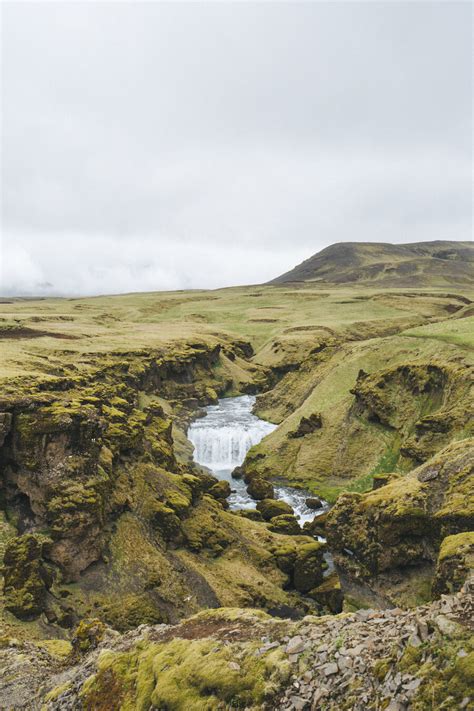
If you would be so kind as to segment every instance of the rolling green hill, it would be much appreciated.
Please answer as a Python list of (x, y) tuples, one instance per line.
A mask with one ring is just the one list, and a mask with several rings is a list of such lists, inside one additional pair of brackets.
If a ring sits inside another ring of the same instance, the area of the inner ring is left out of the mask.
[(434, 241), (418, 243), (397, 245), (385, 243), (357, 243), (351, 242), (334, 244), (322, 250), (288, 272), (272, 280), (269, 284), (279, 284), (295, 282), (319, 282), (337, 284), (375, 284), (387, 287), (417, 287), (457, 285), (472, 285), (474, 281), (474, 244), (467, 242), (445, 241)]

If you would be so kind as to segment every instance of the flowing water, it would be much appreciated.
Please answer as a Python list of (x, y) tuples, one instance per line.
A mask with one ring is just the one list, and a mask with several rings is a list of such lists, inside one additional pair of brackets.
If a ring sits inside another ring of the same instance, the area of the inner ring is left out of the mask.
[[(233, 479), (230, 474), (236, 467), (242, 464), (249, 449), (260, 442), (263, 438), (274, 430), (277, 426), (255, 416), (252, 412), (256, 396), (246, 395), (219, 400), (218, 404), (206, 408), (206, 415), (192, 424), (188, 431), (188, 437), (194, 446), (194, 460), (212, 471), (215, 476), (230, 482), (232, 489), (229, 504), (231, 509), (255, 508), (257, 502), (246, 492), (246, 485), (242, 479)], [(275, 486), (275, 498), (285, 501), (292, 506), (301, 525), (327, 510), (327, 504), (315, 511), (306, 507), (305, 500), (310, 494), (301, 490), (285, 486)]]

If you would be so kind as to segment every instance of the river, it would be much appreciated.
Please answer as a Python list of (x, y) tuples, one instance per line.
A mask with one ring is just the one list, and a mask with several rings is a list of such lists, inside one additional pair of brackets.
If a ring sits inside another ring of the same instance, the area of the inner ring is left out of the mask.
[[(255, 396), (246, 395), (218, 400), (218, 404), (206, 407), (206, 415), (192, 423), (188, 431), (187, 436), (194, 446), (194, 460), (207, 468), (217, 477), (229, 481), (233, 490), (228, 500), (231, 510), (255, 508), (257, 502), (247, 493), (245, 482), (241, 479), (232, 479), (231, 474), (235, 467), (242, 464), (249, 449), (260, 442), (263, 438), (274, 430), (276, 426), (257, 417), (252, 412), (255, 402)], [(275, 497), (288, 503), (292, 506), (301, 525), (329, 509), (325, 502), (321, 509), (313, 510), (306, 506), (305, 501), (311, 494), (296, 488), (285, 486), (274, 486)]]

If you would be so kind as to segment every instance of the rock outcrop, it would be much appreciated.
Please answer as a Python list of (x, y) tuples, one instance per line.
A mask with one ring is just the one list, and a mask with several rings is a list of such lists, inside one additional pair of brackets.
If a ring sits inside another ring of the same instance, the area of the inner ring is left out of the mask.
[[(455, 548), (456, 534), (466, 535), (474, 526), (474, 440), (469, 439), (450, 445), (423, 465), (404, 476), (398, 477), (386, 485), (366, 494), (349, 493), (341, 495), (327, 517), (325, 528), (328, 542), (346, 591), (361, 601), (365, 599), (373, 602), (378, 596), (380, 604), (414, 604), (430, 597), (438, 554), (445, 539), (444, 552), (451, 552)], [(459, 559), (457, 586), (464, 582), (462, 575), (463, 565)], [(464, 553), (468, 554), (468, 548), (460, 546), (455, 552), (453, 559)], [(439, 564), (437, 576), (442, 590), (442, 565)], [(442, 560), (446, 559), (441, 551)]]

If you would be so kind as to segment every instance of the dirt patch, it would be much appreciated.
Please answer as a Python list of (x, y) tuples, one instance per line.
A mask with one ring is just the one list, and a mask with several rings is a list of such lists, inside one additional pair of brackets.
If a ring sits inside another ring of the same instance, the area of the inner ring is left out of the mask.
[(79, 336), (55, 332), (51, 332), (27, 328), (29, 327), (17, 327), (19, 328), (4, 329), (0, 331), (0, 339), (32, 339), (42, 337), (50, 337), (58, 339), (71, 340), (77, 340)]

